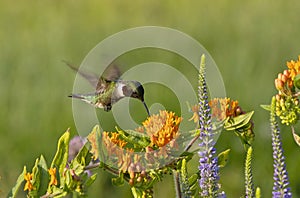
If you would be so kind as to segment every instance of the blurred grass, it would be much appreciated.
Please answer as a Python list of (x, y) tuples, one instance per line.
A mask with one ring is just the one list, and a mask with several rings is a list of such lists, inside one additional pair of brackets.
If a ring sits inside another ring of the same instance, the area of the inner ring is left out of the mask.
[[(271, 197), (272, 181), (272, 165), (271, 140), (267, 112), (261, 109), (258, 105), (268, 103), (275, 92), (273, 82), (276, 75), (285, 68), (285, 61), (296, 59), (300, 51), (299, 2), (295, 0), (287, 1), (253, 1), (243, 2), (236, 0), (211, 2), (207, 1), (189, 2), (181, 0), (173, 1), (111, 1), (106, 0), (100, 1), (49, 0), (41, 1), (33, 0), (14, 2), (3, 0), (0, 4), (0, 41), (1, 45), (0, 62), (0, 131), (1, 135), (0, 144), (1, 157), (0, 174), (0, 196), (5, 195), (13, 185), (23, 165), (32, 166), (36, 157), (43, 153), (49, 162), (54, 154), (58, 137), (69, 127), (76, 133), (72, 113), (71, 100), (66, 97), (71, 91), (75, 75), (60, 60), (69, 60), (74, 63), (80, 63), (88, 52), (99, 42), (111, 34), (133, 27), (147, 25), (156, 25), (174, 28), (189, 34), (205, 46), (216, 62), (222, 74), (226, 87), (228, 96), (239, 101), (244, 110), (255, 110), (254, 118), (256, 137), (254, 144), (253, 170), (255, 185), (261, 187), (263, 197)], [(221, 172), (221, 182), (228, 197), (240, 197), (243, 192), (243, 161), (245, 154), (241, 145), (235, 136), (229, 133), (223, 133), (220, 138), (217, 146), (219, 151), (228, 147), (232, 148), (230, 162)], [(283, 133), (284, 146), (292, 189), (295, 197), (300, 197), (300, 190), (296, 187), (300, 182), (298, 168), (300, 164), (299, 149), (293, 141), (290, 131), (286, 127)], [(130, 197), (128, 186), (122, 188), (112, 187), (109, 175), (101, 171), (97, 180), (90, 192), (90, 197)], [(157, 186), (156, 197), (163, 197), (173, 186), (171, 179)], [(152, 100), (163, 95), (151, 96)]]

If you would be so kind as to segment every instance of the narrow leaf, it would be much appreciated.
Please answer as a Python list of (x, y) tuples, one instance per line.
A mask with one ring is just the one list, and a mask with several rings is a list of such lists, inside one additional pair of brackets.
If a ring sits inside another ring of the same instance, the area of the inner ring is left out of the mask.
[(259, 187), (257, 187), (256, 190), (255, 194), (255, 198), (261, 198), (261, 191)]
[(38, 165), (40, 160), (38, 157), (35, 162), (35, 164), (33, 168), (32, 169), (32, 176), (33, 190), (29, 191), (28, 194), (28, 195), (32, 197), (37, 197), (40, 189), (41, 179), (40, 181), (41, 177), (40, 179), (41, 172), (39, 171), (41, 171)]
[(252, 112), (249, 112), (245, 114), (240, 115), (230, 119), (226, 122), (224, 124), (224, 129), (229, 130), (235, 130), (241, 128), (249, 123), (254, 113), (254, 111), (250, 111)]
[(222, 152), (218, 155), (218, 166), (221, 167), (225, 167), (229, 159), (229, 157), (230, 149), (228, 149)]
[(96, 125), (88, 136), (87, 138), (91, 145), (91, 149), (90, 151), (93, 156), (93, 158), (94, 160), (99, 159), (100, 153), (99, 154), (100, 149), (99, 144), (100, 130), (99, 125)]
[(74, 161), (78, 162), (80, 165), (85, 166), (89, 164), (91, 159), (91, 155), (88, 149), (86, 144), (84, 145), (83, 146), (75, 157), (72, 161), (71, 164)]
[(180, 192), (182, 193), (181, 196), (186, 198), (191, 197), (191, 193), (189, 187), (188, 174), (187, 170), (187, 166), (186, 159), (184, 159), (183, 158), (182, 163), (180, 174), (179, 180)]
[(22, 173), (18, 176), (15, 186), (12, 188), (7, 197), (13, 198), (17, 197), (17, 194), (24, 180), (24, 176), (27, 171), (26, 170), (26, 166), (24, 166)]
[(47, 187), (48, 187), (47, 185), (49, 180), (48, 169), (47, 164), (45, 159), (42, 154), (39, 159), (38, 166), (40, 174), (40, 185), (38, 195), (40, 196), (46, 193)]
[(97, 173), (94, 174), (89, 177), (88, 178), (85, 183), (85, 186), (88, 187), (93, 183), (95, 182), (93, 181), (95, 181), (97, 177)]
[(120, 172), (119, 176), (115, 178), (112, 178), (112, 183), (116, 186), (120, 186), (124, 184), (124, 173), (122, 172)]
[(294, 139), (298, 146), (300, 146), (300, 137), (295, 131), (294, 127), (292, 125), (291, 127)]
[(58, 141), (57, 150), (55, 155), (51, 164), (51, 168), (57, 167), (61, 180), (61, 184), (63, 184), (63, 173), (66, 166), (67, 165), (69, 148), (70, 135), (69, 128), (60, 138)]
[(123, 131), (117, 128), (116, 128), (118, 132), (121, 136), (123, 139), (129, 143), (133, 144), (136, 148), (143, 148), (147, 147), (150, 143), (150, 139), (149, 136), (146, 135), (136, 131), (132, 130), (127, 130)]
[(198, 178), (198, 174), (194, 173), (196, 174), (191, 175), (188, 180), (190, 186), (192, 186), (192, 185), (197, 183)]
[(297, 74), (294, 78), (294, 83), (293, 83), (296, 88), (300, 89), (300, 74)]
[(271, 111), (271, 106), (269, 105), (260, 105), (261, 107), (262, 108), (268, 111)]
[(254, 189), (253, 182), (252, 169), (251, 165), (252, 153), (252, 147), (249, 147), (247, 151), (247, 153), (245, 163), (245, 191), (246, 197), (252, 198), (253, 196), (254, 198)]

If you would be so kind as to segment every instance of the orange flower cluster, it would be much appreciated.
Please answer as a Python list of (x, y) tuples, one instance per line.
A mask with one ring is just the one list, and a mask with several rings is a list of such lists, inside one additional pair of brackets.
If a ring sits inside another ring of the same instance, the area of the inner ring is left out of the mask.
[(56, 168), (50, 168), (48, 171), (48, 172), (50, 176), (50, 180), (49, 185), (57, 185), (58, 183), (56, 176)]
[(191, 111), (193, 112), (193, 116), (189, 119), (189, 121), (193, 120), (195, 122), (193, 123), (198, 123), (199, 121), (199, 105), (195, 105), (191, 107)]
[(26, 182), (24, 187), (24, 191), (28, 190), (29, 191), (33, 190), (34, 188), (32, 183), (33, 175), (32, 173), (28, 173), (28, 172), (24, 174), (24, 179)]
[(288, 69), (283, 71), (283, 73), (279, 73), (277, 78), (275, 80), (275, 86), (278, 91), (279, 91), (279, 95), (285, 94), (286, 95), (291, 95), (294, 84), (294, 79), (296, 75), (300, 74), (300, 56), (298, 56), (298, 60), (297, 61), (291, 60), (291, 61), (286, 63)]
[(110, 137), (108, 132), (103, 132), (103, 139), (102, 139), (105, 145), (109, 159), (107, 159), (107, 163), (111, 162), (117, 166), (119, 171), (124, 173), (128, 173), (130, 178), (129, 183), (131, 185), (135, 185), (133, 184), (137, 181), (135, 180), (142, 181), (145, 176), (141, 174), (141, 172), (145, 172), (145, 168), (141, 163), (141, 156), (134, 152), (133, 149), (128, 149), (128, 148), (124, 150), (123, 147), (128, 143), (124, 141), (119, 139), (118, 138), (118, 134), (114, 132), (113, 132)]
[(277, 78), (275, 80), (275, 86), (278, 91), (278, 94), (276, 94), (276, 115), (280, 117), (282, 123), (287, 125), (294, 124), (298, 121), (299, 113), (300, 115), (299, 98), (298, 100), (299, 93), (297, 88), (299, 88), (299, 80), (295, 80), (296, 76), (300, 73), (300, 56), (298, 56), (298, 60), (296, 61), (292, 60), (286, 63), (288, 69), (284, 70), (283, 73), (279, 73)]
[(115, 132), (110, 132), (112, 133), (107, 132), (103, 132), (103, 138), (107, 140), (106, 142), (108, 141), (114, 144), (115, 145), (119, 146), (120, 148), (124, 148), (122, 147), (126, 146), (127, 142), (123, 140), (119, 139), (119, 135), (121, 135)]
[(213, 98), (209, 103), (210, 108), (211, 106), (212, 116), (212, 117), (217, 119), (218, 120), (223, 120), (228, 117), (235, 117), (243, 113), (242, 112), (242, 111), (238, 104), (238, 101), (231, 100), (230, 98)]
[(102, 138), (103, 144), (107, 152), (107, 159), (105, 159), (108, 163), (112, 162), (111, 163), (118, 167), (119, 172), (128, 173), (130, 178), (129, 183), (131, 185), (138, 183), (147, 183), (147, 179), (146, 168), (154, 167), (158, 167), (158, 163), (160, 163), (160, 160), (167, 160), (170, 156), (169, 157), (170, 150), (176, 146), (176, 142), (175, 141), (178, 136), (179, 126), (182, 118), (175, 115), (175, 113), (166, 111), (161, 111), (156, 115), (151, 115), (147, 120), (143, 122), (143, 126), (135, 130), (139, 132), (148, 135), (150, 140), (149, 144), (137, 152), (132, 148), (130, 147), (132, 143), (128, 143), (129, 146), (125, 146), (127, 145), (126, 139), (121, 139), (119, 133), (113, 132), (102, 132)]
[[(223, 120), (228, 117), (235, 117), (239, 115), (243, 114), (243, 112), (238, 103), (238, 101), (231, 100), (230, 98), (215, 98), (208, 102), (211, 109), (212, 114), (212, 118), (214, 118), (220, 121)], [(190, 121), (192, 120), (196, 123), (200, 122), (199, 121), (199, 114), (198, 116), (199, 110), (199, 105), (195, 105), (191, 107), (192, 113), (193, 111), (193, 116), (189, 119)]]
[(121, 172), (125, 172), (127, 171), (129, 166), (132, 162), (132, 157), (133, 153), (130, 149), (126, 149), (124, 152), (123, 147), (128, 143), (123, 140), (119, 139), (119, 134), (115, 132), (110, 132), (112, 133), (107, 132), (103, 132), (102, 136), (102, 140), (108, 153), (107, 154), (108, 157), (111, 158), (116, 158), (117, 160), (117, 164)]
[(144, 129), (145, 127), (146, 132), (150, 137), (151, 142), (153, 145), (157, 145), (158, 147), (162, 147), (169, 143), (169, 142), (177, 137), (178, 133), (179, 126), (182, 119), (181, 117), (175, 116), (175, 112), (160, 111), (159, 114), (153, 115), (152, 115), (145, 121), (143, 123)]
[(298, 59), (296, 62), (292, 60), (289, 62), (287, 62), (287, 66), (289, 69), (291, 79), (295, 79), (293, 78), (300, 73), (300, 56), (299, 54)]

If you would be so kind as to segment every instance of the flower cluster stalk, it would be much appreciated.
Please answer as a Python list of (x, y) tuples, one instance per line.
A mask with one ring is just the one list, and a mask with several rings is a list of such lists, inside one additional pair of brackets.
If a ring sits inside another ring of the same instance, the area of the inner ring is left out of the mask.
[(199, 137), (200, 141), (199, 145), (200, 149), (199, 154), (198, 152), (200, 158), (199, 163), (200, 163), (199, 167), (200, 177), (199, 181), (200, 191), (200, 197), (221, 197), (222, 194), (218, 193), (220, 186), (218, 183), (219, 179), (219, 168), (217, 163), (218, 161), (217, 157), (214, 157), (216, 153), (216, 149), (214, 147), (215, 143), (213, 138), (214, 134), (212, 129), (211, 110), (209, 106), (208, 100), (208, 96), (205, 72), (205, 55), (202, 55), (201, 60), (199, 74), (199, 85), (198, 89), (199, 99), (199, 119), (200, 135)]
[(270, 119), (272, 134), (272, 138), (273, 158), (273, 162), (274, 172), (273, 179), (274, 181), (272, 194), (274, 198), (288, 198), (292, 197), (292, 194), (289, 185), (288, 173), (286, 169), (285, 157), (284, 157), (281, 139), (280, 132), (277, 121), (276, 120), (276, 99), (274, 96), (272, 99), (271, 108)]

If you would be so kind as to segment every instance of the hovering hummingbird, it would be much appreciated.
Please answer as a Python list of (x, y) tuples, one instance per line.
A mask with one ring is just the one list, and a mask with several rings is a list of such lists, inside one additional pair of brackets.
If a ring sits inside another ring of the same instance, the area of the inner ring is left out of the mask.
[(119, 80), (120, 72), (118, 68), (114, 65), (108, 68), (107, 74), (106, 76), (102, 75), (99, 79), (98, 75), (86, 73), (80, 70), (69, 63), (64, 61), (70, 68), (77, 72), (88, 81), (94, 87), (96, 91), (94, 93), (82, 94), (72, 94), (68, 97), (76, 98), (81, 100), (97, 108), (102, 108), (106, 111), (110, 111), (113, 105), (121, 99), (125, 97), (130, 97), (138, 99), (141, 101), (146, 109), (148, 116), (150, 116), (149, 110), (144, 100), (144, 89), (142, 85), (137, 81), (131, 81)]

